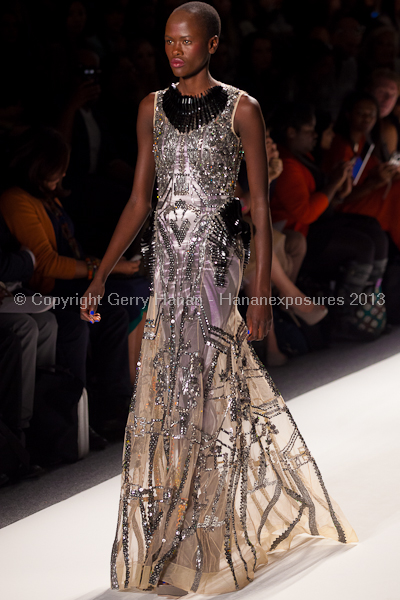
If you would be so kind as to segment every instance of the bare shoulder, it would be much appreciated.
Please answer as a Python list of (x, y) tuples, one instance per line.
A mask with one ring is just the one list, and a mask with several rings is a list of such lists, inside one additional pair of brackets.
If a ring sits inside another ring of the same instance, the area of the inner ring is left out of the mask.
[(152, 124), (153, 121), (154, 107), (156, 92), (152, 92), (140, 101), (138, 112), (138, 119), (148, 123)]
[(254, 124), (260, 125), (263, 120), (261, 109), (258, 101), (253, 97), (245, 93), (241, 95), (240, 99), (239, 99), (235, 115), (234, 124), (234, 128), (238, 135), (242, 134), (245, 127)]

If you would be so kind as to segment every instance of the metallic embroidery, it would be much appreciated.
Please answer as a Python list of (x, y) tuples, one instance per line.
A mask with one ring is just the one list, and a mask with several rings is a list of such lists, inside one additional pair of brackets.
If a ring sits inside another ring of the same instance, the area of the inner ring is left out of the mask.
[[(314, 536), (323, 535), (344, 543), (358, 539), (337, 506), (330, 498), (319, 471), (281, 395), (247, 339), (247, 328), (234, 305), (223, 299), (238, 294), (247, 253), (243, 240), (222, 216), (225, 208), (232, 203), (243, 149), (233, 129), (233, 115), (241, 90), (224, 84), (227, 98), (224, 108), (207, 123), (182, 133), (169, 122), (163, 109), (164, 90), (157, 93), (154, 118), (154, 154), (159, 192), (151, 238), (145, 244), (151, 255), (152, 289), (126, 431), (119, 519), (111, 560), (112, 588), (154, 590), (161, 578), (188, 591), (202, 593), (221, 581), (225, 581), (224, 593), (241, 588), (253, 579), (255, 569), (266, 562), (268, 551), (289, 548), (293, 536), (304, 533)], [(184, 571), (186, 579), (175, 580), (175, 574)]]

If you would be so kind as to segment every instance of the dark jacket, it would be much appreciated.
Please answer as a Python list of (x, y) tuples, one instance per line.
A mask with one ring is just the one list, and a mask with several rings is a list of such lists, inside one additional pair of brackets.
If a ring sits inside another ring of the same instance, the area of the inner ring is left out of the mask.
[(29, 280), (33, 274), (34, 270), (33, 262), (29, 253), (20, 249), (20, 245), (11, 233), (6, 224), (2, 216), (0, 214), (0, 281), (5, 282), (21, 281), (24, 282)]

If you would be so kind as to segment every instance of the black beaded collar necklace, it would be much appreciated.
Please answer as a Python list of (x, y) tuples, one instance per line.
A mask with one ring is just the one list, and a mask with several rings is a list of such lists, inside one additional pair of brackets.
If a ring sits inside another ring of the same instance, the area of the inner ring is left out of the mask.
[(198, 96), (182, 95), (177, 88), (176, 84), (171, 84), (163, 96), (163, 109), (168, 119), (174, 127), (182, 133), (191, 131), (211, 122), (215, 117), (223, 111), (226, 105), (228, 97), (226, 89), (219, 85), (210, 88)]

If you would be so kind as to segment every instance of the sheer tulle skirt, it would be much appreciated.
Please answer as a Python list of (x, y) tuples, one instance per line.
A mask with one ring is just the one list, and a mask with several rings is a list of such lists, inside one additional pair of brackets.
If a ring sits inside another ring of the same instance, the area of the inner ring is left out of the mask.
[(174, 277), (168, 277), (171, 254), (166, 254), (156, 265), (154, 275), (154, 294), (150, 300), (134, 395), (126, 429), (119, 517), (111, 564), (112, 587), (116, 589), (153, 589), (161, 578), (184, 590), (207, 594), (223, 593), (242, 588), (253, 579), (255, 570), (268, 562), (268, 553), (288, 551), (296, 535), (322, 536), (343, 543), (357, 542), (357, 536), (338, 505), (329, 495), (317, 466), (284, 401), (246, 339), (247, 329), (234, 302), (242, 277), (243, 253), (230, 249), (224, 287), (216, 287), (212, 251), (204, 253), (201, 271), (195, 268), (190, 279), (185, 276), (188, 247), (174, 247)]

